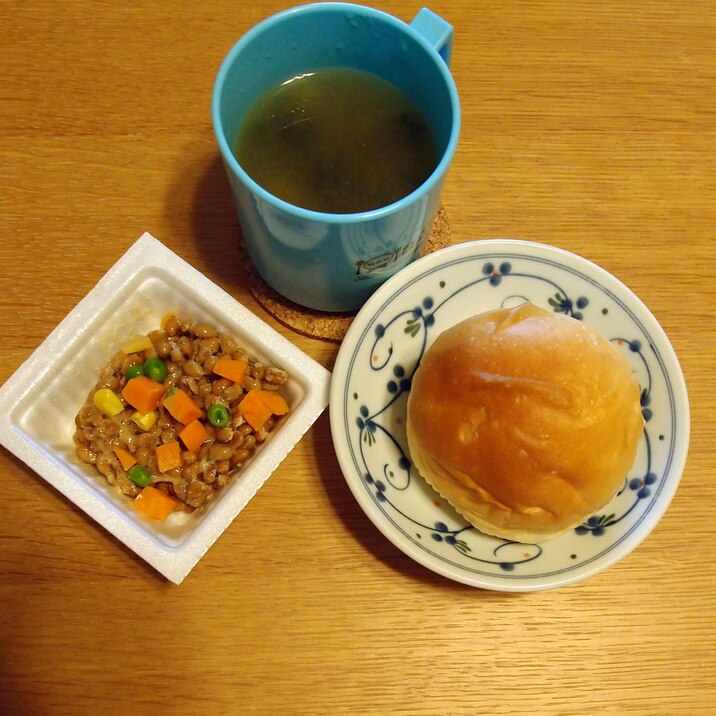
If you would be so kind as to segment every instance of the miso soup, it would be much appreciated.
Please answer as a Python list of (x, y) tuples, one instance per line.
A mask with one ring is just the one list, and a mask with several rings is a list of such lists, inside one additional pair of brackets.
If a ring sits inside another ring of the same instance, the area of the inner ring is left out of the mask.
[(248, 174), (267, 191), (296, 206), (327, 213), (357, 213), (386, 206), (410, 194), (430, 176), (439, 160), (432, 132), (417, 107), (401, 90), (383, 79), (369, 73), (349, 68), (322, 68), (292, 77), (266, 90), (252, 105), (238, 130), (234, 151), (237, 160)]

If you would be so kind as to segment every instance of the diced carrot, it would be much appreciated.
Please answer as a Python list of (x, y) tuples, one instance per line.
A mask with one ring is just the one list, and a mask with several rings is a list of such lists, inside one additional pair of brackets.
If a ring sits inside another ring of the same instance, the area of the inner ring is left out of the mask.
[(284, 398), (277, 392), (265, 390), (259, 390), (257, 396), (272, 412), (272, 414), (279, 416), (286, 414), (289, 410), (289, 407)]
[(155, 455), (157, 463), (157, 467), (158, 471), (163, 473), (181, 466), (182, 465), (181, 448), (177, 440), (157, 446), (155, 449)]
[(173, 418), (178, 421), (183, 425), (188, 425), (191, 421), (201, 417), (203, 414), (195, 402), (180, 388), (175, 388), (168, 393), (166, 398), (162, 401), (162, 405), (171, 413)]
[(198, 451), (201, 445), (210, 437), (204, 426), (197, 418), (183, 428), (179, 433), (180, 438), (188, 450), (192, 452)]
[(216, 362), (213, 369), (214, 373), (235, 383), (241, 384), (245, 376), (248, 365), (247, 361), (232, 359), (223, 355)]
[(122, 391), (122, 395), (126, 401), (141, 413), (148, 413), (154, 410), (165, 390), (163, 385), (145, 376), (138, 376), (129, 380)]
[(159, 520), (164, 520), (169, 514), (181, 505), (178, 501), (153, 486), (146, 486), (142, 491), (132, 502), (132, 506), (140, 513), (149, 518)]
[(118, 447), (114, 447), (113, 450), (117, 456), (122, 466), (125, 471), (129, 470), (136, 462), (135, 457), (130, 453), (122, 448)]
[(254, 430), (259, 430), (271, 416), (271, 410), (261, 401), (257, 395), (259, 389), (255, 388), (248, 392), (247, 394), (238, 405), (239, 412)]
[(288, 406), (282, 397), (272, 391), (266, 391), (259, 388), (254, 388), (245, 396), (238, 406), (239, 411), (245, 419), (255, 431), (261, 429), (272, 415), (282, 415), (288, 412)]

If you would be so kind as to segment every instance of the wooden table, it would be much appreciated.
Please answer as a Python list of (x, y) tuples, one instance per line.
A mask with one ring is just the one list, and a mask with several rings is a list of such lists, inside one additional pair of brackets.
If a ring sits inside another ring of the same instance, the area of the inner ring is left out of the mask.
[[(680, 359), (690, 391), (693, 443), (681, 486), (663, 521), (637, 550), (610, 570), (572, 587), (526, 595), (492, 593), (453, 583), (414, 563), (384, 538), (360, 510), (340, 473), (325, 413), (180, 587), (172, 586), (5, 450), (0, 450), (3, 493), (0, 526), (0, 712), (19, 715), (97, 714), (713, 714), (716, 691), (716, 450), (716, 128), (716, 11), (712, 0), (632, 2), (543, 0), (482, 3), (442, 0), (430, 7), (457, 27), (453, 67), (463, 106), (463, 134), (443, 196), (454, 243), (497, 236), (541, 241), (581, 254), (616, 275), (641, 297), (664, 327)], [(330, 370), (338, 345), (301, 337), (269, 317), (247, 291), (234, 248), (237, 224), (213, 138), (209, 109), (213, 78), (224, 55), (243, 31), (286, 5), (268, 0), (153, 3), (6, 1), (0, 5), (0, 176), (2, 183), (0, 222), (0, 382), (4, 382), (145, 229), (153, 234)], [(379, 8), (409, 21), (420, 6), (392, 0)]]

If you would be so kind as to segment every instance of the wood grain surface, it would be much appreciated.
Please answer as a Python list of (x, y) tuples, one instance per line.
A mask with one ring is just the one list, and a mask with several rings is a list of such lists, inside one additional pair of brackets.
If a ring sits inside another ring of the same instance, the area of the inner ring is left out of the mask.
[[(431, 8), (456, 26), (453, 70), (462, 101), (463, 132), (443, 197), (454, 242), (502, 236), (544, 242), (581, 254), (614, 274), (638, 294), (664, 327), (681, 361), (690, 393), (692, 434), (689, 459), (679, 491), (661, 523), (638, 549), (608, 571), (572, 587), (526, 595), (492, 593), (453, 583), (414, 563), (381, 535), (356, 504), (339, 470), (326, 412), (180, 587), (172, 586), (8, 452), (0, 449), (0, 713), (23, 715), (106, 714), (708, 714), (716, 701), (716, 328), (716, 6), (712, 0), (630, 2), (545, 0), (488, 2), (438, 0)], [(141, 2), (5, 0), (0, 6), (0, 383), (6, 380), (141, 233), (147, 230), (331, 370), (338, 346), (297, 335), (265, 314), (244, 284), (234, 246), (237, 223), (211, 129), (209, 105), (213, 79), (224, 54), (251, 25), (288, 5), (274, 1)], [(409, 22), (420, 6), (395, 0), (377, 7)]]

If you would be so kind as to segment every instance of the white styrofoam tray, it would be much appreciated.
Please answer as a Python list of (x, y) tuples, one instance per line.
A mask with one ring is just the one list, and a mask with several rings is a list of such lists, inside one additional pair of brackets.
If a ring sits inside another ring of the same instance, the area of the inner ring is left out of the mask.
[[(179, 584), (218, 537), (226, 529), (323, 411), (328, 401), (330, 373), (224, 291), (146, 232), (67, 316), (0, 389), (0, 443), (172, 582)], [(93, 468), (78, 461), (73, 440), (74, 418), (97, 379), (98, 374), (127, 338), (158, 328), (162, 317), (170, 311), (193, 320), (207, 321), (232, 336), (255, 358), (287, 370), (291, 376), (284, 390), (292, 411), (240, 471), (238, 478), (220, 492), (204, 511), (159, 522), (146, 519), (132, 509), (128, 498), (106, 483)]]

